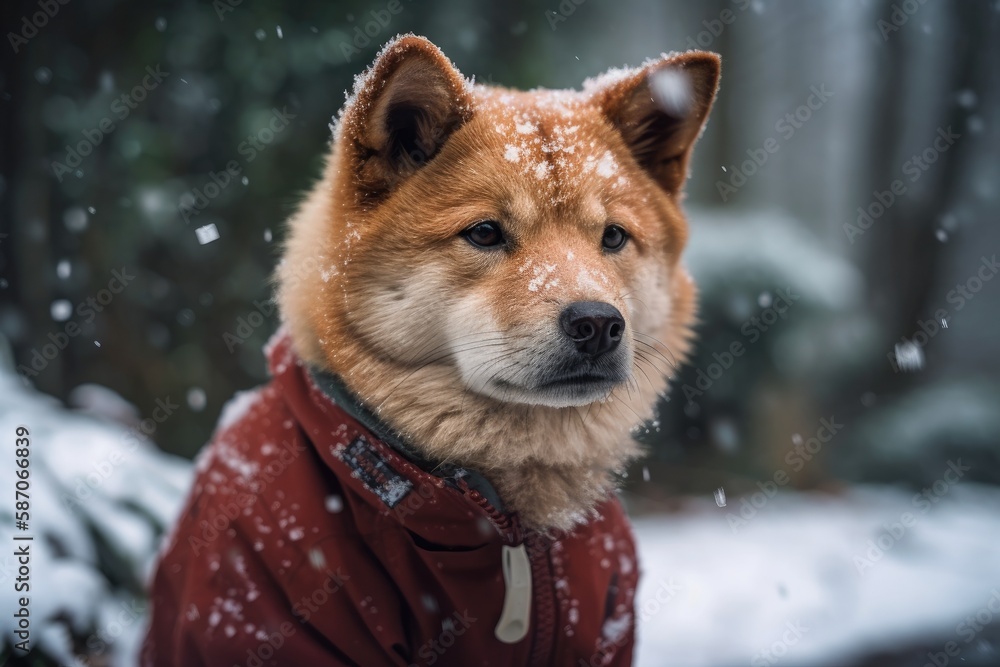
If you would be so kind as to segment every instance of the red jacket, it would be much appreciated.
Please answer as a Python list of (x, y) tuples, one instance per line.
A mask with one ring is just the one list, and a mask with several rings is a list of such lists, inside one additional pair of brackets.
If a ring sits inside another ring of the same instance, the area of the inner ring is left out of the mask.
[(308, 370), (294, 355), (285, 337), (268, 350), (273, 381), (257, 391), (237, 397), (224, 414), (212, 443), (200, 457), (190, 498), (160, 558), (151, 589), (152, 621), (142, 653), (142, 665), (156, 667), (456, 665), (630, 665), (634, 632), (633, 600), (638, 576), (633, 536), (621, 505), (610, 496), (599, 509), (599, 516), (570, 533), (548, 537), (521, 529), (515, 514), (506, 513), (485, 478), (466, 468), (423, 465), (406, 445), (345, 392), (334, 378)]

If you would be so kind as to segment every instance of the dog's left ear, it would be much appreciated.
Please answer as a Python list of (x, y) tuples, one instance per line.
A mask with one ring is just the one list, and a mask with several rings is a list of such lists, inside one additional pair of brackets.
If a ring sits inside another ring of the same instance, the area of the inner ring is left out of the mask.
[(451, 134), (470, 118), (472, 106), (465, 80), (444, 54), (426, 38), (407, 34), (386, 45), (370, 68), (356, 82), (353, 100), (346, 105), (340, 124), (350, 161), (348, 166), (356, 175), (359, 199), (371, 203), (378, 200), (434, 157)]
[(663, 57), (622, 78), (610, 77), (610, 84), (598, 79), (593, 85), (593, 99), (613, 126), (619, 131), (638, 162), (670, 195), (679, 195), (687, 176), (688, 164), (693, 147), (703, 128), (716, 95), (722, 62), (717, 54), (698, 51)]

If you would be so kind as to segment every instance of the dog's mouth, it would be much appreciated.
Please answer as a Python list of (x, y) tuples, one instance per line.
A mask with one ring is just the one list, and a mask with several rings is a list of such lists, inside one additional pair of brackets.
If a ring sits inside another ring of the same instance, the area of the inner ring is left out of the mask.
[(505, 346), (490, 349), (481, 357), (466, 355), (460, 350), (458, 356), (458, 369), (467, 390), (501, 403), (544, 406), (555, 408), (579, 407), (612, 398), (614, 392), (633, 380), (633, 358), (630, 345), (626, 344), (605, 354), (599, 355), (581, 353), (568, 345), (532, 347), (511, 349)]
[(527, 386), (497, 378), (493, 382), (495, 388), (501, 391), (495, 397), (517, 402), (547, 405), (553, 407), (566, 407), (576, 405), (582, 405), (607, 398), (616, 387), (625, 382), (627, 378), (616, 372), (589, 369), (582, 371), (552, 373)]
[(612, 387), (621, 381), (603, 374), (591, 373), (567, 375), (548, 380), (536, 386), (535, 389), (541, 391), (580, 388)]

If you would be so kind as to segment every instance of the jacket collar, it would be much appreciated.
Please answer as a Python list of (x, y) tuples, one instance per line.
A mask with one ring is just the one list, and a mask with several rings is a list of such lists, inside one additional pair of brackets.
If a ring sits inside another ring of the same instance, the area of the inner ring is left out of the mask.
[(355, 395), (350, 391), (339, 376), (314, 366), (308, 366), (308, 373), (315, 386), (330, 400), (369, 431), (379, 440), (425, 472), (447, 480), (463, 479), (470, 488), (477, 491), (499, 512), (505, 512), (504, 506), (495, 488), (484, 475), (477, 471), (469, 468), (447, 463), (436, 462), (426, 458), (419, 451), (404, 435), (383, 421)]

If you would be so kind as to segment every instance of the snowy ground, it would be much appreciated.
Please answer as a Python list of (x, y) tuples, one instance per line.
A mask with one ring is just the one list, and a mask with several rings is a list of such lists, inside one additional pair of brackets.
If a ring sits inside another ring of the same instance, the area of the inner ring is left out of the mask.
[(740, 499), (730, 499), (727, 507), (719, 508), (710, 500), (696, 503), (683, 515), (636, 520), (644, 576), (639, 593), (640, 634), (637, 666), (681, 665), (685, 667), (748, 665), (846, 666), (871, 655), (907, 647), (922, 647), (918, 662), (874, 662), (870, 665), (926, 664), (926, 650), (937, 654), (953, 641), (962, 665), (1000, 665), (996, 625), (1000, 620), (1000, 493), (996, 489), (958, 482), (939, 496), (933, 493), (915, 505), (913, 492), (881, 487), (858, 487), (839, 497), (816, 494), (779, 494), (765, 504), (756, 516), (733, 531), (725, 514), (740, 512)]
[[(996, 624), (986, 630), (962, 621), (969, 614), (985, 625), (1000, 619), (1000, 491), (958, 481), (938, 488), (931, 499), (914, 503), (912, 492), (881, 487), (857, 488), (839, 496), (786, 493), (767, 500), (757, 514), (735, 529), (729, 524), (741, 509), (741, 498), (731, 499), (724, 509), (711, 502), (691, 501), (684, 513), (638, 519), (636, 523), (644, 575), (639, 597), (640, 630), (637, 666), (726, 667), (732, 665), (845, 666), (882, 651), (903, 647), (942, 652), (951, 640), (965, 665), (998, 665)], [(19, 423), (32, 427), (32, 446), (33, 620), (37, 645), (64, 664), (77, 665), (70, 650), (70, 631), (115, 666), (132, 664), (145, 623), (143, 606), (136, 605), (129, 582), (141, 581), (152, 562), (161, 528), (176, 513), (190, 474), (189, 463), (161, 454), (127, 427), (69, 411), (45, 396), (24, 390), (18, 381), (0, 373), (0, 434), (12, 434)], [(14, 609), (11, 558), (0, 558), (0, 607)], [(8, 504), (0, 504), (0, 541), (9, 544), (13, 523)], [(0, 633), (10, 642), (13, 617), (5, 613), (0, 620)], [(13, 498), (12, 475), (1, 476), (0, 495)]]
[[(190, 480), (190, 463), (162, 453), (136, 429), (70, 411), (50, 397), (26, 389), (17, 378), (0, 369), (0, 441), (5, 458), (0, 465), (0, 546), (0, 649), (12, 643), (18, 597), (28, 592), (31, 602), (31, 645), (65, 666), (78, 667), (70, 635), (82, 641), (96, 657), (91, 664), (133, 665), (146, 616), (141, 599), (136, 597), (151, 566), (162, 530), (173, 522)], [(28, 427), (30, 442), (28, 531), (14, 531), (14, 430), (21, 425)], [(13, 533), (31, 536), (29, 591), (14, 592), (20, 565), (13, 556)], [(99, 413), (119, 413), (124, 402), (106, 390), (96, 395), (105, 409), (91, 401)], [(156, 421), (150, 419), (145, 426), (155, 436)]]

